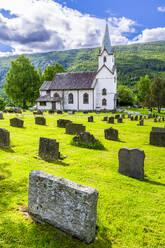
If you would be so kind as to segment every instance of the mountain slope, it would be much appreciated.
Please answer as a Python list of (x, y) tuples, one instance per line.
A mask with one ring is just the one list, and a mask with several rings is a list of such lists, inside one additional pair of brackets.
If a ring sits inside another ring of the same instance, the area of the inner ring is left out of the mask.
[[(160, 42), (155, 42), (140, 44), (136, 44), (125, 46), (115, 46), (114, 49), (116, 61), (116, 65), (118, 70), (118, 80), (119, 84), (128, 85), (134, 87), (141, 76), (147, 74), (152, 78), (157, 75), (165, 78), (165, 41), (158, 41)], [(42, 53), (26, 55), (36, 67), (36, 68), (40, 67), (43, 71), (47, 65), (52, 65), (58, 62), (64, 66), (67, 71), (82, 71), (95, 70), (97, 69), (98, 57), (99, 48), (89, 48), (84, 49), (79, 49), (63, 51), (58, 51), (46, 53)], [(0, 93), (3, 93), (3, 88), (5, 81), (6, 74), (9, 70), (10, 66), (10, 61), (16, 59), (18, 56), (13, 56), (9, 57), (0, 57)]]

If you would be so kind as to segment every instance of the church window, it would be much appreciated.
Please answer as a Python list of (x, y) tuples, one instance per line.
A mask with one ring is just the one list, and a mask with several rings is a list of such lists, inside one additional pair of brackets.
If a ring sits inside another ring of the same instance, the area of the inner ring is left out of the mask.
[(84, 93), (83, 98), (83, 104), (88, 104), (89, 102), (89, 95), (86, 93)]
[(73, 94), (71, 92), (68, 96), (68, 104), (73, 104)]
[(102, 106), (106, 106), (107, 104), (107, 100), (104, 98), (102, 101)]
[(40, 102), (40, 106), (46, 106), (46, 102)]
[(103, 61), (104, 59), (104, 63), (106, 63), (107, 59), (105, 55)]
[(56, 92), (54, 95), (54, 97), (60, 97), (58, 93)]
[(107, 95), (107, 90), (104, 88), (102, 91), (102, 95)]

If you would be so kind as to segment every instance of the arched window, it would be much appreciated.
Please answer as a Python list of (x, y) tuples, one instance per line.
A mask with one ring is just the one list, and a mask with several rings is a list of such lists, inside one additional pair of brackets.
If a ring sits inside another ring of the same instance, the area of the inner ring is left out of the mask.
[(88, 104), (89, 102), (89, 95), (86, 93), (84, 93), (83, 98), (83, 104)]
[(54, 95), (54, 97), (60, 97), (58, 93), (56, 92)]
[(107, 100), (104, 98), (102, 101), (102, 106), (106, 106), (107, 104)]
[(103, 60), (105, 64), (107, 60), (105, 55), (103, 59)]
[(73, 94), (71, 92), (68, 96), (68, 104), (73, 104)]
[(107, 90), (104, 88), (102, 91), (102, 95), (107, 95)]

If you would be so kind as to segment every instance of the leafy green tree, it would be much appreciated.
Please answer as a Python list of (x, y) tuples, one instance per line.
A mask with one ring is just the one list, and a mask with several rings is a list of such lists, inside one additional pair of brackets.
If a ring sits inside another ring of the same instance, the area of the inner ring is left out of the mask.
[(141, 104), (143, 105), (145, 104), (145, 100), (146, 96), (150, 94), (150, 91), (151, 81), (148, 75), (144, 76), (146, 77), (140, 77), (140, 80), (138, 84), (138, 98)]
[(2, 97), (0, 95), (0, 110), (4, 110), (6, 104), (5, 103)]
[(128, 105), (132, 106), (134, 103), (134, 96), (132, 90), (128, 88), (125, 86), (119, 86), (118, 90), (119, 94), (119, 95), (118, 101), (119, 105), (123, 106), (121, 105)]
[(163, 106), (165, 106), (165, 80), (161, 80), (159, 77), (155, 77), (153, 82), (151, 86), (150, 103), (150, 105), (154, 106), (158, 108), (158, 112), (160, 113), (162, 105)]
[(49, 81), (53, 80), (53, 79), (57, 72), (58, 73), (66, 72), (66, 71), (61, 64), (57, 63), (55, 65), (51, 65), (47, 66), (45, 70), (44, 71), (43, 76), (43, 80), (45, 81)]
[(39, 94), (39, 89), (41, 85), (40, 77), (38, 72), (35, 68), (31, 63), (30, 60), (23, 55), (20, 55), (15, 61), (11, 61), (11, 66), (6, 78), (5, 90), (7, 95), (15, 105), (18, 105), (22, 107), (22, 108), (26, 108), (31, 105), (35, 103), (35, 101)]

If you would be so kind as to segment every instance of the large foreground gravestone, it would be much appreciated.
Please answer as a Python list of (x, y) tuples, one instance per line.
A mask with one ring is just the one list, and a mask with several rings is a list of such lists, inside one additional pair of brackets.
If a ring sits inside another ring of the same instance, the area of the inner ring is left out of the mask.
[(95, 238), (96, 225), (97, 209), (98, 191), (94, 188), (78, 184), (74, 182), (62, 178), (47, 174), (41, 171), (34, 171), (36, 170), (30, 172), (29, 179), (28, 206), (29, 212), (32, 217), (37, 220), (41, 222), (46, 222), (80, 239), (87, 243), (91, 243)]
[(80, 134), (81, 132), (85, 132), (86, 127), (81, 124), (72, 123), (68, 123), (66, 126), (66, 134), (77, 135), (75, 134)]
[(153, 127), (151, 132), (150, 133), (150, 144), (153, 145), (163, 147), (165, 147), (165, 128), (161, 128)]
[(23, 127), (24, 121), (18, 118), (13, 118), (11, 119), (10, 120), (10, 126), (17, 127)]
[(35, 124), (42, 125), (46, 125), (46, 119), (43, 117), (38, 117), (40, 116), (36, 117), (35, 118)]
[(10, 145), (10, 135), (9, 131), (3, 128), (0, 128), (0, 146), (3, 147), (9, 147)]
[(123, 174), (130, 177), (138, 179), (144, 179), (144, 163), (145, 155), (143, 150), (136, 148), (135, 149), (121, 148), (119, 151), (119, 173)]
[(64, 119), (60, 119), (58, 120), (57, 121), (57, 127), (64, 128), (65, 128), (68, 123), (72, 123), (72, 121)]
[(114, 129), (111, 127), (112, 128), (106, 129), (104, 130), (105, 138), (105, 139), (112, 140), (118, 140), (118, 130)]
[(47, 160), (55, 160), (55, 161), (59, 159), (60, 155), (59, 148), (59, 144), (55, 139), (51, 139), (42, 137), (40, 137), (39, 146), (39, 155), (42, 159)]

